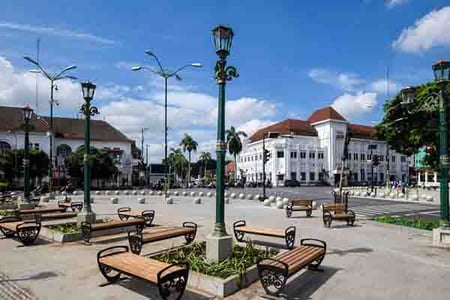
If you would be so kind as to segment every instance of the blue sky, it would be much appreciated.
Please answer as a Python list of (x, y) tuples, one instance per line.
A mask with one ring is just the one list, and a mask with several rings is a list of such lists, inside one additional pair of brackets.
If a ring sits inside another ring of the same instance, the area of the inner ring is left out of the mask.
[[(94, 81), (99, 87), (96, 102), (103, 118), (118, 127), (133, 138), (138, 138), (140, 127), (150, 127), (145, 140), (151, 145), (151, 159), (158, 160), (162, 150), (162, 80), (144, 72), (132, 72), (128, 69), (137, 63), (155, 67), (155, 62), (144, 54), (145, 49), (152, 49), (167, 67), (172, 69), (191, 62), (201, 62), (205, 68), (187, 70), (182, 73), (183, 82), (171, 82), (169, 100), (173, 105), (169, 110), (169, 139), (174, 147), (184, 132), (190, 132), (200, 143), (202, 150), (212, 150), (215, 138), (215, 118), (217, 86), (212, 77), (212, 70), (216, 59), (211, 38), (211, 29), (222, 22), (233, 27), (235, 36), (229, 62), (238, 68), (241, 77), (230, 82), (227, 89), (228, 105), (227, 126), (235, 125), (250, 133), (260, 126), (287, 118), (306, 118), (315, 109), (332, 104), (352, 122), (370, 124), (381, 117), (380, 104), (385, 100), (386, 68), (390, 70), (390, 96), (403, 86), (416, 84), (432, 79), (431, 64), (438, 59), (449, 58), (450, 38), (450, 7), (448, 1), (430, 0), (392, 0), (304, 1), (93, 1), (38, 1), (3, 0), (0, 12), (0, 70), (4, 78), (0, 85), (0, 105), (22, 105), (26, 102), (35, 106), (35, 75), (27, 72), (31, 67), (21, 56), (26, 55), (36, 56), (35, 44), (38, 37), (41, 41), (41, 63), (54, 72), (72, 63), (78, 66), (73, 75)], [(78, 84), (71, 82), (62, 82), (57, 96), (62, 104), (56, 108), (56, 115), (75, 116), (81, 99)], [(39, 78), (38, 113), (48, 113), (48, 82)]]

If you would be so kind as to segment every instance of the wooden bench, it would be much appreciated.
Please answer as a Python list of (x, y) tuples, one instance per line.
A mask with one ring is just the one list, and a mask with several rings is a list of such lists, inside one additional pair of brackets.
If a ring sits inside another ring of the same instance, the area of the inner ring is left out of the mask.
[(96, 223), (94, 224), (86, 222), (81, 222), (82, 239), (88, 244), (91, 237), (91, 233), (95, 231), (99, 231), (111, 229), (127, 227), (131, 226), (135, 226), (137, 233), (141, 233), (145, 225), (144, 219), (140, 218), (135, 219), (122, 221), (123, 220), (114, 220), (106, 222), (100, 223)]
[(296, 200), (291, 200), (289, 201), (287, 206), (286, 207), (286, 215), (289, 219), (292, 215), (293, 211), (304, 211), (306, 212), (306, 216), (309, 217), (312, 215), (312, 204), (313, 200), (311, 199), (294, 199)]
[(154, 210), (133, 211), (132, 211), (130, 207), (122, 207), (118, 209), (117, 213), (120, 220), (128, 220), (130, 217), (135, 218), (143, 218), (145, 221), (145, 225), (146, 227), (150, 227), (154, 219), (155, 214)]
[(284, 230), (269, 228), (258, 228), (246, 226), (246, 220), (241, 220), (234, 222), (233, 227), (234, 234), (236, 238), (239, 242), (244, 242), (244, 234), (250, 234), (266, 236), (273, 237), (281, 238), (285, 239), (286, 245), (288, 249), (292, 249), (294, 247), (296, 230), (295, 226), (289, 226)]
[(323, 260), (326, 253), (326, 243), (323, 241), (315, 239), (302, 239), (300, 243), (301, 245), (279, 254), (274, 258), (263, 259), (257, 263), (258, 274), (262, 285), (267, 294), (274, 296), (279, 294), (285, 287), (287, 279), (291, 276), (307, 266), (310, 269), (317, 270)]
[(43, 214), (42, 213), (41, 218), (43, 221), (46, 220), (62, 219), (67, 218), (72, 218), (76, 217), (78, 213), (76, 212), (60, 212), (58, 213), (51, 213)]
[(164, 229), (147, 232), (134, 235), (129, 235), (129, 243), (131, 251), (135, 254), (140, 254), (142, 249), (142, 245), (149, 243), (169, 239), (184, 236), (187, 244), (191, 243), (195, 238), (197, 230), (197, 224), (190, 222), (184, 222), (181, 227), (164, 228)]
[(60, 200), (57, 202), (59, 208), (64, 209), (64, 211), (65, 211), (70, 208), (73, 212), (76, 210), (81, 211), (83, 207), (83, 202), (79, 201), (71, 201), (69, 197), (68, 199), (70, 200)]
[(188, 281), (189, 269), (188, 264), (175, 264), (171, 265), (157, 260), (137, 255), (129, 252), (128, 246), (114, 246), (98, 252), (97, 257), (98, 266), (101, 273), (107, 281), (113, 283), (120, 279), (122, 273), (126, 275), (142, 279), (146, 281), (157, 285), (161, 299), (180, 299), (184, 292)]
[(16, 234), (20, 241), (25, 245), (30, 245), (35, 241), (39, 234), (41, 227), (41, 219), (39, 214), (36, 214), (33, 220), (23, 220), (17, 217), (6, 217), (0, 220), (0, 231), (8, 238), (13, 238)]
[(62, 212), (65, 210), (64, 209), (59, 207), (53, 206), (55, 207), (47, 206), (43, 206), (45, 207), (40, 207), (32, 209), (20, 209), (16, 210), (16, 216), (18, 216), (30, 214), (40, 214), (49, 213)]
[(355, 213), (351, 210), (346, 209), (345, 205), (343, 204), (323, 204), (322, 209), (323, 207), (323, 221), (325, 226), (327, 227), (331, 227), (332, 220), (343, 221), (347, 222), (347, 225), (353, 226), (355, 219)]

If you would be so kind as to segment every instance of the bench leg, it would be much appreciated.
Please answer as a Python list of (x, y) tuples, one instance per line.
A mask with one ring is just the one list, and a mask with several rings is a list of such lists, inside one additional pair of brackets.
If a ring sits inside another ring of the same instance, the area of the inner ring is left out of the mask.
[(86, 223), (82, 223), (81, 225), (82, 239), (87, 243), (89, 243), (91, 235), (91, 228), (90, 224)]
[(294, 246), (295, 242), (295, 238), (296, 230), (295, 226), (289, 226), (285, 231), (285, 239), (286, 245), (288, 249), (292, 249)]
[(280, 292), (284, 290), (288, 276), (288, 266), (281, 262), (271, 259), (265, 259), (257, 265), (258, 272), (261, 284), (268, 295), (277, 296)]
[(38, 236), (41, 228), (40, 224), (35, 225), (37, 226), (33, 226), (27, 225), (27, 227), (23, 227), (17, 226), (17, 235), (21, 242), (25, 245), (29, 245), (33, 243), (35, 243), (34, 242)]
[(108, 266), (101, 263), (100, 259), (104, 257), (122, 253), (127, 252), (129, 250), (127, 246), (112, 246), (114, 247), (107, 248), (100, 251), (97, 255), (97, 261), (99, 269), (101, 273), (105, 278), (108, 282), (114, 282), (120, 279), (121, 273), (121, 272), (113, 269)]
[(332, 219), (332, 215), (328, 212), (327, 212), (323, 214), (323, 218), (324, 226), (327, 227), (331, 227)]
[(353, 216), (347, 220), (347, 225), (352, 226), (354, 225), (355, 219), (355, 213), (353, 211), (349, 210), (348, 211), (347, 213), (351, 214)]
[(188, 281), (188, 277), (189, 271), (187, 264), (182, 264), (184, 268), (176, 271), (170, 272), (169, 269), (175, 266), (180, 266), (178, 265), (172, 265), (160, 271), (157, 275), (157, 282), (160, 295), (163, 299), (177, 299), (177, 300), (181, 298), (185, 290)]
[(312, 263), (309, 264), (308, 269), (314, 270), (318, 270), (319, 267), (323, 260), (325, 256), (325, 252), (324, 254), (317, 259), (317, 260)]
[(15, 235), (15, 232), (7, 229), (3, 228), (0, 227), (0, 231), (6, 236), (4, 237), (11, 238)]
[(192, 222), (185, 222), (181, 225), (183, 225), (183, 227), (192, 228), (194, 229), (194, 232), (186, 234), (185, 233), (185, 237), (184, 235), (187, 244), (190, 244), (195, 239), (197, 230), (197, 224)]
[(312, 213), (312, 210), (307, 210), (306, 212), (306, 216), (309, 217), (311, 217)]
[(143, 245), (142, 236), (138, 234), (136, 235), (129, 235), (128, 240), (129, 238), (129, 244), (131, 252), (138, 255), (141, 253), (142, 247)]
[(290, 207), (289, 204), (286, 208), (286, 215), (289, 219), (292, 215), (292, 207)]

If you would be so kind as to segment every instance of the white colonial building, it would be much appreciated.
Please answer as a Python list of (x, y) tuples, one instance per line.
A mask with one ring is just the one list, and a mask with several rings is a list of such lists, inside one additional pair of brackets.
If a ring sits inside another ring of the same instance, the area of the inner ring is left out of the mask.
[[(262, 138), (269, 132), (277, 133), (277, 138), (265, 138), (265, 147), (270, 153), (270, 158), (266, 165), (266, 180), (270, 180), (274, 186), (283, 185), (285, 180), (296, 180), (304, 184), (312, 184), (324, 181), (334, 185), (339, 182), (345, 137), (347, 133), (351, 133), (351, 138), (348, 148), (348, 154), (344, 172), (346, 178), (350, 183), (371, 182), (371, 153), (380, 156), (380, 164), (373, 171), (374, 182), (383, 183), (389, 176), (389, 180), (400, 180), (404, 182), (408, 179), (409, 165), (409, 160), (406, 156), (398, 154), (393, 151), (386, 152), (386, 142), (373, 138), (374, 128), (369, 126), (359, 125), (350, 123), (332, 107), (327, 107), (313, 112), (307, 120), (300, 120), (288, 119), (259, 130), (243, 143), (243, 150), (238, 158), (237, 167), (239, 171), (238, 177), (245, 176), (247, 181), (256, 182), (261, 182), (263, 178), (263, 155)], [(369, 145), (376, 145), (376, 150), (369, 150)]]
[[(132, 167), (134, 163), (132, 156), (132, 146), (133, 142), (120, 131), (105, 121), (97, 120), (91, 120), (91, 146), (101, 149), (107, 150), (110, 155), (115, 161), (119, 171), (119, 175), (117, 179), (117, 184), (120, 185), (125, 181), (131, 182), (132, 172)], [(56, 181), (60, 180), (63, 182), (56, 182), (62, 184), (68, 176), (64, 166), (65, 159), (71, 152), (76, 150), (79, 146), (84, 145), (84, 119), (80, 119), (53, 117), (53, 124), (54, 139), (53, 144), (53, 160), (54, 170), (53, 177)], [(0, 152), (7, 150), (24, 148), (24, 138), (22, 108), (14, 107), (4, 107), (0, 106)], [(41, 116), (33, 114), (31, 122), (32, 128), (30, 135), (30, 147), (35, 147), (45, 152), (49, 155), (50, 118), (46, 116)]]

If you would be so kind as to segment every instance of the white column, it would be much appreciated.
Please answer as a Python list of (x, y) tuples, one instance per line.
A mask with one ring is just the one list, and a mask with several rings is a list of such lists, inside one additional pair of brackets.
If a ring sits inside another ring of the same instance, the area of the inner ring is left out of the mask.
[(425, 174), (425, 185), (427, 185), (428, 181), (428, 171), (426, 171)]
[(419, 187), (421, 184), (421, 172), (419, 172), (421, 171), (417, 172), (417, 177)]
[(437, 172), (434, 172), (434, 184), (436, 185), (438, 183), (437, 176)]

